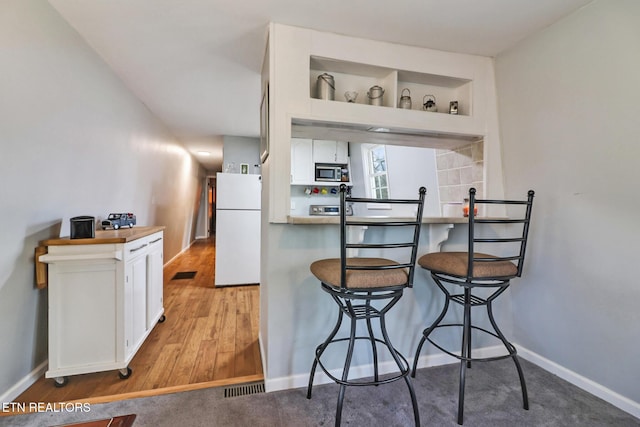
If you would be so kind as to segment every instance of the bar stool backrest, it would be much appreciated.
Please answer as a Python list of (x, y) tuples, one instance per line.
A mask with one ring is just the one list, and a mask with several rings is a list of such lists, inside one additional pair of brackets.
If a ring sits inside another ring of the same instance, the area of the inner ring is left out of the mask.
[[(526, 200), (512, 200), (476, 199), (476, 188), (470, 188), (469, 193), (468, 272), (467, 281), (471, 281), (474, 277), (473, 269), (475, 263), (489, 263), (512, 262), (517, 268), (517, 274), (509, 276), (498, 276), (493, 279), (501, 280), (521, 276), (525, 257), (534, 193), (533, 189), (528, 191), (528, 196)], [(484, 205), (503, 205), (507, 207), (517, 207), (521, 209), (510, 209), (509, 215), (514, 215), (504, 218), (478, 217), (475, 209)], [(505, 237), (488, 236), (481, 233), (479, 224), (492, 224), (497, 226), (502, 225), (501, 230)], [(476, 256), (478, 252), (494, 255), (490, 258)], [(482, 277), (483, 281), (492, 278)]]
[[(346, 290), (346, 278), (348, 270), (377, 270), (406, 269), (408, 280), (405, 286), (412, 287), (416, 262), (426, 191), (425, 186), (419, 189), (417, 199), (382, 199), (351, 197), (348, 193), (346, 184), (341, 184), (340, 189), (341, 259), (341, 288)], [(379, 204), (409, 205), (414, 207), (412, 216), (403, 218), (359, 217), (353, 218), (347, 215), (347, 206), (351, 206), (355, 212), (358, 204), (364, 205)], [(374, 258), (388, 258), (397, 262), (373, 266), (349, 265), (349, 250), (358, 250), (358, 259), (363, 255), (374, 252)], [(357, 232), (356, 227), (365, 227), (369, 230), (375, 230), (379, 233), (368, 233), (368, 235), (375, 234), (376, 241), (372, 242), (359, 241), (353, 237), (361, 234)], [(405, 236), (401, 229), (407, 229), (411, 231)], [(382, 256), (377, 256), (382, 252), (386, 254)], [(390, 253), (394, 255), (385, 255)]]

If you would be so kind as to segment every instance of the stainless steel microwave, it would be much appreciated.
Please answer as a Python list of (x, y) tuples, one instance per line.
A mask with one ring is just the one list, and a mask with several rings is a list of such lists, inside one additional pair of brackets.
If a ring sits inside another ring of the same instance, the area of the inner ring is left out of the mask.
[(349, 182), (349, 172), (347, 164), (319, 163), (315, 163), (315, 181), (340, 182)]

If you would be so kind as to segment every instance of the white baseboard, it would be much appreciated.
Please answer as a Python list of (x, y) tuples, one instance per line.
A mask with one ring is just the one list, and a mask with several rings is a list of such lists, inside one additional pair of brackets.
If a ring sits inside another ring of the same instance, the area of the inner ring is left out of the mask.
[(33, 370), (15, 384), (8, 390), (4, 394), (0, 395), (0, 402), (11, 402), (30, 387), (32, 385), (41, 377), (43, 376), (48, 366), (48, 360), (45, 360)]
[[(261, 365), (263, 369), (263, 374), (266, 380), (266, 375), (268, 368), (268, 362), (265, 356), (266, 354), (263, 340), (261, 331), (259, 331), (258, 337), (258, 341), (261, 359)], [(266, 381), (265, 382), (265, 391), (268, 392), (273, 390), (268, 390), (266, 385)]]
[(194, 240), (190, 242), (188, 246), (184, 248), (178, 253), (168, 261), (164, 263), (163, 267), (166, 267), (174, 261), (181, 255), (189, 249), (195, 242), (195, 240)]
[[(303, 387), (308, 385), (309, 377), (309, 373), (291, 376), (271, 379), (265, 379), (265, 388), (267, 392)], [(459, 360), (443, 353), (441, 354), (429, 355), (421, 356), (418, 360), (418, 368), (439, 366), (457, 362)], [(354, 379), (372, 376), (373, 370), (373, 364), (351, 366), (349, 377)], [(493, 346), (473, 350), (475, 355), (482, 357), (491, 357), (504, 353), (504, 348), (500, 346)], [(397, 366), (394, 361), (387, 361), (379, 364), (379, 373), (382, 374), (397, 372)], [(314, 380), (314, 385), (324, 384), (333, 382), (318, 366)], [(330, 371), (333, 376), (340, 377), (343, 369), (339, 368)], [(412, 366), (413, 358), (408, 359), (410, 366)], [(309, 366), (311, 367), (312, 360), (309, 360)]]
[(528, 361), (535, 364), (549, 372), (554, 374), (566, 381), (600, 398), (622, 410), (640, 419), (640, 402), (636, 402), (608, 388), (562, 366), (540, 355), (520, 346), (516, 345), (519, 356)]

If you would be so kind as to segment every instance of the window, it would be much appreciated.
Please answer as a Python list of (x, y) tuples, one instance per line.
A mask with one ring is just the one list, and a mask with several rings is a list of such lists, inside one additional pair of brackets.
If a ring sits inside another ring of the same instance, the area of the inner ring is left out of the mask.
[[(389, 198), (389, 183), (387, 169), (387, 162), (385, 146), (381, 145), (363, 144), (363, 160), (364, 166), (367, 197), (378, 199), (384, 199)], [(378, 208), (391, 208), (387, 207), (378, 205)]]

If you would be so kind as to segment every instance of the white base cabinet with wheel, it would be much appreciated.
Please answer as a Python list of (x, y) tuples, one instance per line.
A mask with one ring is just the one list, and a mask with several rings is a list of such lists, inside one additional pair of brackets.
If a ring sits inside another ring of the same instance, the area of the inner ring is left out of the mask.
[(39, 257), (39, 261), (48, 264), (49, 317), (49, 367), (44, 376), (56, 379), (56, 385), (61, 386), (65, 384), (69, 375), (73, 375), (110, 370), (120, 370), (120, 378), (126, 378), (132, 373), (128, 365), (155, 325), (164, 320), (163, 297), (163, 227), (135, 227), (130, 229), (96, 231), (96, 237), (91, 239), (53, 239), (42, 242), (48, 253)]

